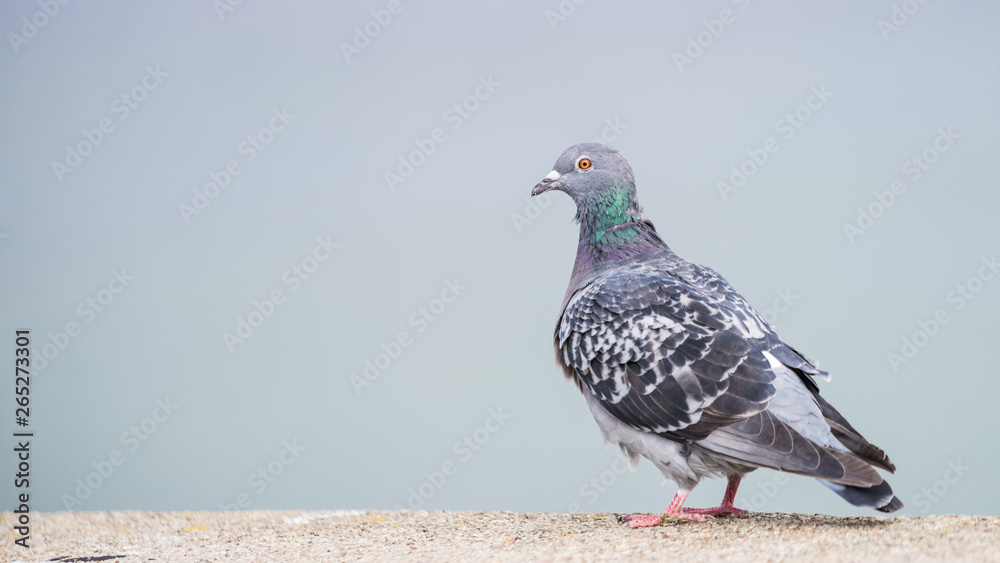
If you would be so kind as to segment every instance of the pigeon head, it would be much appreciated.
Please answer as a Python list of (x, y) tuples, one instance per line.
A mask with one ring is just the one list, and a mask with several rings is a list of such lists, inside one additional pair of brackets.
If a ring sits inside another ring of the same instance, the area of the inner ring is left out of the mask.
[(632, 169), (623, 156), (615, 149), (601, 143), (584, 143), (570, 147), (558, 158), (553, 169), (532, 191), (533, 197), (554, 189), (564, 192), (573, 199), (577, 207), (576, 219), (581, 225), (583, 234), (600, 241), (606, 231), (616, 227), (622, 227), (643, 221), (641, 208), (637, 203), (635, 185)]
[(532, 191), (533, 196), (555, 189), (566, 193), (579, 205), (597, 196), (613, 192), (627, 191), (633, 200), (635, 196), (634, 180), (631, 167), (616, 149), (600, 143), (583, 143), (571, 147), (565, 150), (556, 162), (553, 169)]

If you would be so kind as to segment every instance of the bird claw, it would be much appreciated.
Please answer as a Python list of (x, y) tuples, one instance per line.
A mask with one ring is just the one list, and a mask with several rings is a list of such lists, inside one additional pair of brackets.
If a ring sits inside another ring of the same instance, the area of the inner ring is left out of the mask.
[(677, 514), (663, 514), (661, 518), (664, 523), (674, 521), (681, 521), (706, 522), (706, 516), (698, 513), (690, 513), (685, 511)]
[(662, 519), (660, 515), (635, 515), (633, 516), (624, 517), (621, 521), (631, 528), (648, 527), (654, 527), (659, 525)]
[(713, 517), (725, 517), (730, 516), (741, 517), (745, 517), (749, 515), (749, 512), (745, 510), (737, 508), (734, 506), (721, 505), (721, 506), (710, 508), (683, 508), (683, 512), (686, 514), (695, 515), (701, 515)]
[(627, 524), (630, 528), (651, 527), (655, 527), (665, 523), (672, 522), (686, 521), (703, 522), (706, 520), (706, 516), (695, 513), (685, 513), (675, 514), (667, 513), (656, 515), (641, 515), (629, 516), (622, 519), (622, 523)]

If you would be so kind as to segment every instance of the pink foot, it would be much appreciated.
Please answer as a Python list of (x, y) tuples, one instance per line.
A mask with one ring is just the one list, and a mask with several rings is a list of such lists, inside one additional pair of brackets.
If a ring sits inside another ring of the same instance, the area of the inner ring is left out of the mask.
[(744, 517), (748, 515), (747, 511), (737, 508), (733, 505), (742, 476), (738, 474), (729, 476), (726, 490), (721, 506), (703, 509), (683, 508), (683, 504), (687, 498), (691, 489), (680, 488), (663, 515), (632, 516), (623, 518), (622, 522), (627, 524), (630, 528), (647, 527), (655, 527), (666, 521), (672, 520), (704, 522), (706, 517), (729, 516)]
[(683, 512), (686, 514), (695, 515), (702, 515), (715, 517), (724, 516), (729, 516), (744, 517), (748, 515), (748, 511), (737, 508), (731, 505), (723, 505), (713, 508), (683, 508)]
[(722, 501), (719, 507), (701, 509), (691, 508), (683, 508), (683, 513), (711, 516), (731, 516), (744, 517), (748, 515), (747, 511), (735, 507), (734, 504), (736, 493), (742, 477), (741, 475), (733, 475), (728, 478), (727, 488)]
[(622, 519), (622, 523), (627, 524), (630, 528), (651, 527), (658, 526), (661, 522), (661, 515), (646, 515), (644, 516), (636, 515), (634, 516), (629, 516)]
[(704, 522), (706, 517), (699, 514), (689, 514), (687, 513), (673, 514), (666, 513), (662, 515), (641, 515), (631, 516), (623, 518), (622, 522), (626, 524), (631, 528), (650, 527), (654, 527), (658, 526), (665, 521), (674, 520)]

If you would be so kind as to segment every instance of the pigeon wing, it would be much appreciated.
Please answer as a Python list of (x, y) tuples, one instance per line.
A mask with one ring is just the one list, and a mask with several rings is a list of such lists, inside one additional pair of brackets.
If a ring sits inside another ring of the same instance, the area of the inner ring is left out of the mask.
[(567, 302), (555, 333), (556, 352), (565, 372), (599, 400), (612, 415), (630, 426), (675, 440), (699, 440), (721, 426), (747, 419), (763, 411), (775, 393), (769, 363), (734, 313), (682, 278), (648, 265), (639, 264), (600, 276), (574, 293)]

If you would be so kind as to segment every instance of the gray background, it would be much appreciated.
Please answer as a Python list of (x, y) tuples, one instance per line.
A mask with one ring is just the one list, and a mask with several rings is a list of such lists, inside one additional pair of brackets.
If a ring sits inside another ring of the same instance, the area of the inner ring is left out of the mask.
[[(14, 364), (14, 328), (32, 329), (34, 358), (50, 356), (31, 378), (32, 509), (218, 509), (239, 499), (249, 508), (389, 508), (655, 511), (664, 509), (674, 490), (647, 461), (631, 473), (603, 445), (585, 402), (555, 366), (550, 338), (573, 260), (577, 235), (571, 200), (558, 193), (531, 209), (526, 196), (567, 146), (604, 135), (632, 162), (645, 211), (680, 255), (715, 268), (775, 323), (783, 337), (834, 375), (822, 392), (870, 439), (887, 450), (900, 470), (890, 481), (911, 514), (996, 512), (996, 343), (1000, 282), (981, 263), (1000, 251), (996, 149), (1000, 140), (998, 3), (896, 2), (898, 30), (879, 29), (894, 16), (892, 0), (822, 4), (790, 2), (574, 3), (543, 2), (439, 3), (405, 1), (384, 27), (369, 22), (389, 3), (243, 3), (220, 16), (211, 2), (72, 2), (49, 18), (37, 2), (3, 3), (0, 105), (0, 234), (2, 362)], [(737, 504), (756, 510), (863, 514), (809, 479), (761, 471), (749, 477)], [(4, 446), (0, 507), (13, 507), (13, 381), (2, 385)], [(716, 186), (770, 137), (780, 146), (738, 192), (723, 200)], [(232, 352), (223, 337), (276, 289), (286, 299)], [(447, 138), (392, 191), (385, 176), (439, 127)], [(898, 178), (906, 190), (853, 241), (843, 230)], [(242, 171), (196, 216), (179, 211), (232, 159)], [(404, 330), (410, 342), (359, 395), (352, 382), (379, 353)], [(238, 148), (283, 109), (295, 118), (249, 163)], [(941, 308), (949, 316), (908, 362), (894, 369), (889, 360)], [(308, 266), (319, 236), (339, 245), (294, 292), (282, 277), (294, 265)], [(903, 167), (950, 127), (956, 139), (916, 181)], [(69, 174), (52, 170), (105, 119), (115, 126)], [(724, 483), (705, 481), (691, 497), (691, 506), (718, 504)], [(810, 119), (786, 139), (778, 121), (796, 110)], [(343, 50), (367, 24), (377, 35), (349, 58)], [(699, 35), (706, 48), (680, 69), (676, 59)], [(978, 292), (959, 309), (952, 290), (970, 280)], [(448, 279), (466, 287), (452, 303), (437, 302)], [(24, 43), (11, 38), (26, 27), (23, 17), (45, 23)], [(115, 270), (135, 278), (118, 294), (107, 291)], [(831, 93), (820, 107), (803, 111), (814, 87)], [(168, 74), (150, 91), (141, 87), (148, 68)], [(144, 98), (125, 117), (114, 100), (133, 95)], [(732, 12), (717, 38), (705, 28), (726, 9)], [(458, 123), (448, 109), (463, 102), (476, 109)], [(421, 308), (436, 311), (433, 322), (416, 323)], [(87, 299), (105, 299), (101, 312), (88, 313)], [(177, 405), (169, 415), (157, 409), (157, 399)]]

